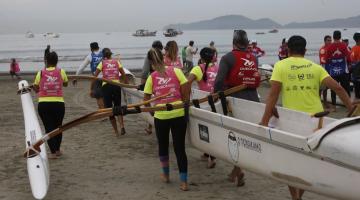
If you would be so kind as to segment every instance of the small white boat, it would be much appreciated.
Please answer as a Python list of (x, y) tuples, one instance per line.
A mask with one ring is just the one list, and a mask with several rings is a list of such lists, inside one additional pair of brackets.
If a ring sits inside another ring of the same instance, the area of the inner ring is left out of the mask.
[(33, 38), (36, 36), (30, 31), (26, 32), (26, 33), (25, 37), (28, 38)]
[(136, 37), (143, 37), (156, 36), (157, 31), (151, 31), (143, 29), (141, 29), (137, 30), (134, 34), (131, 34)]
[[(33, 196), (37, 199), (41, 199), (45, 198), (48, 190), (49, 184), (49, 171), (48, 160), (45, 146), (44, 144), (40, 146), (41, 152), (33, 157), (27, 159), (27, 167), (30, 184)], [(21, 95), (21, 99), (23, 111), (25, 126), (25, 142), (26, 148), (35, 142), (43, 136), (36, 113), (34, 107), (30, 91), (26, 89), (29, 85), (27, 81), (23, 80), (18, 83), (19, 90), (22, 90)]]
[(47, 32), (48, 33), (44, 33), (43, 36), (49, 38), (59, 38), (60, 36), (60, 34), (59, 33)]
[[(271, 118), (270, 127), (258, 126), (265, 108), (264, 104), (244, 100), (231, 97), (227, 97), (232, 117), (223, 115), (220, 102), (216, 104), (217, 113), (209, 112), (209, 106), (204, 104), (199, 108), (191, 107), (188, 131), (188, 136), (191, 144), (202, 152), (206, 152), (218, 158), (253, 172), (276, 180), (288, 185), (300, 188), (327, 196), (342, 199), (360, 199), (360, 192), (358, 188), (360, 184), (360, 117), (352, 118), (347, 118), (340, 120), (324, 117), (324, 128), (314, 132), (318, 124), (318, 119), (312, 117), (305, 113), (293, 111), (283, 108), (278, 108), (280, 118)], [(140, 102), (143, 98), (143, 93), (133, 89), (123, 89), (127, 96), (128, 103)], [(204, 91), (193, 90), (192, 94), (193, 98), (200, 98), (206, 95)], [(149, 123), (153, 123), (153, 118), (147, 113), (140, 113)]]
[(170, 29), (172, 28), (168, 29), (163, 33), (165, 37), (174, 37), (178, 35), (179, 34), (178, 31), (177, 31), (174, 29)]

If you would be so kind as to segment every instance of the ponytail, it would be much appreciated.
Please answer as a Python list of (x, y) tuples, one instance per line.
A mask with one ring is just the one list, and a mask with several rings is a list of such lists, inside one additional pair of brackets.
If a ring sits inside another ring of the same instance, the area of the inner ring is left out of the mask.
[(201, 60), (202, 59), (205, 63), (205, 68), (203, 73), (203, 77), (202, 80), (207, 81), (207, 70), (209, 66), (209, 65), (212, 61), (215, 54), (215, 51), (213, 49), (206, 47), (204, 48), (200, 51)]
[(165, 65), (163, 60), (163, 56), (160, 50), (153, 48), (151, 48), (148, 52), (147, 57), (150, 62), (151, 66), (155, 69), (154, 70), (163, 73), (161, 72), (165, 72)]

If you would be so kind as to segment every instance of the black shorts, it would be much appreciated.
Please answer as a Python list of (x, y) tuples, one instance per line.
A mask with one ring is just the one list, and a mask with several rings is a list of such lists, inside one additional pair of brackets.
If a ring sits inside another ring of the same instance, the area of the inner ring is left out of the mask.
[(94, 87), (92, 89), (93, 95), (94, 93), (94, 98), (99, 99), (99, 98), (103, 98), (102, 87), (102, 81), (100, 80), (96, 80), (94, 84)]
[(102, 92), (104, 100), (104, 104), (106, 108), (110, 108), (114, 106), (121, 106), (121, 89), (120, 87), (109, 84), (106, 84), (102, 86)]

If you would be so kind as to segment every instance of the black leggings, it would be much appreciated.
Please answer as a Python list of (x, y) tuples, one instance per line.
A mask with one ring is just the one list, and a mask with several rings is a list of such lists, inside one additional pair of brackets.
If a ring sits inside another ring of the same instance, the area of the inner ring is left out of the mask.
[(354, 86), (355, 96), (357, 99), (360, 99), (360, 81), (353, 81)]
[(104, 102), (104, 104), (106, 108), (110, 108), (114, 106), (120, 106), (121, 104), (121, 88), (117, 86), (109, 84), (106, 84), (102, 86), (102, 90)]
[[(38, 112), (41, 119), (45, 128), (46, 133), (48, 133), (54, 130), (60, 126), (62, 125), (63, 120), (65, 112), (65, 107), (64, 102), (39, 102), (38, 107)], [(56, 153), (56, 151), (60, 151), (60, 148), (62, 140), (62, 133), (52, 138), (47, 141), (51, 153)]]
[(154, 118), (155, 129), (159, 147), (159, 157), (169, 156), (169, 133), (171, 129), (174, 150), (177, 160), (178, 167), (180, 173), (187, 173), (187, 156), (185, 150), (185, 138), (186, 132), (187, 122), (184, 117), (179, 117), (175, 118), (162, 120)]
[[(340, 83), (340, 84), (345, 90), (348, 94), (350, 97), (350, 81), (348, 75), (349, 74), (344, 74), (337, 76), (333, 77), (333, 79), (339, 83)], [(332, 105), (336, 105), (336, 94), (332, 89), (331, 91), (331, 99)]]

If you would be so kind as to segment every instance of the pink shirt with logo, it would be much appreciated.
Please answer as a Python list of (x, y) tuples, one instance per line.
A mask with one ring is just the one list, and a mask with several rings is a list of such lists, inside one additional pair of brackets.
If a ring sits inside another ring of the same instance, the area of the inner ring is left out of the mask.
[(61, 69), (59, 68), (55, 68), (55, 70), (49, 71), (45, 69), (41, 70), (41, 77), (39, 87), (39, 97), (62, 97), (63, 95), (62, 87), (63, 83), (63, 81), (61, 75)]
[(172, 67), (176, 67), (182, 69), (183, 67), (182, 63), (180, 59), (180, 57), (178, 57), (177, 56), (176, 61), (170, 61), (172, 60), (168, 57), (166, 56), (164, 56), (164, 64), (167, 66)]
[(119, 80), (119, 65), (117, 60), (113, 59), (102, 60), (102, 68), (103, 78), (110, 80)]
[[(203, 79), (198, 82), (199, 89), (205, 91), (209, 92), (213, 92), (214, 88), (214, 85), (216, 77), (219, 67), (218, 65), (211, 65), (213, 66), (208, 66), (208, 68), (206, 72), (207, 79), (205, 82)], [(205, 71), (205, 64), (200, 64), (200, 69), (201, 67), (203, 74)]]
[(156, 71), (151, 74), (153, 85), (153, 93), (155, 97), (160, 96), (166, 94), (170, 92), (170, 95), (167, 96), (156, 101), (155, 100), (155, 104), (165, 104), (170, 103), (181, 100), (180, 85), (180, 83), (174, 71), (174, 67), (167, 67), (166, 71), (165, 72), (165, 76)]

